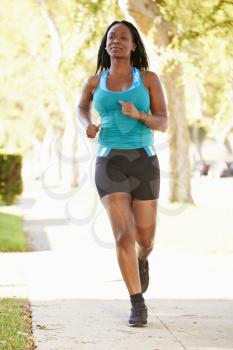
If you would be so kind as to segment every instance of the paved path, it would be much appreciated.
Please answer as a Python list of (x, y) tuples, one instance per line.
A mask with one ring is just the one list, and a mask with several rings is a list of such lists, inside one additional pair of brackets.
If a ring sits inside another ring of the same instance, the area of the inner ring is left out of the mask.
[[(27, 253), (0, 253), (0, 266), (2, 266), (0, 277), (0, 296), (28, 296), (32, 302), (33, 320), (33, 330), (39, 350), (93, 350), (130, 349), (141, 350), (174, 350), (178, 349), (199, 350), (233, 350), (233, 286), (231, 279), (233, 272), (233, 254), (207, 254), (203, 252), (168, 249), (160, 239), (150, 259), (150, 264), (152, 272), (149, 291), (145, 295), (149, 310), (148, 328), (132, 329), (126, 325), (129, 313), (129, 305), (128, 296), (118, 268), (110, 227), (104, 212), (90, 189), (76, 195), (63, 193), (63, 198), (57, 199), (54, 192), (49, 194), (39, 188), (25, 191), (19, 203), (11, 209), (22, 213), (25, 218), (24, 226), (34, 251)], [(167, 215), (166, 226), (169, 221), (172, 228), (172, 216)], [(161, 218), (160, 230), (166, 227)], [(86, 217), (86, 213), (92, 211), (92, 217)], [(181, 215), (190, 215), (188, 211)], [(57, 197), (62, 194), (57, 192)]]
[(36, 335), (39, 340), (39, 349), (48, 350), (68, 349), (107, 350), (115, 349), (160, 350), (172, 350), (185, 349), (194, 350), (233, 349), (232, 323), (233, 319), (229, 312), (229, 308), (233, 304), (227, 301), (185, 300), (149, 300), (148, 305), (150, 312), (148, 327), (141, 329), (130, 328), (125, 325), (125, 317), (128, 313), (128, 302), (121, 300), (114, 300), (61, 299), (42, 303), (38, 301), (33, 303), (34, 326), (36, 327)]

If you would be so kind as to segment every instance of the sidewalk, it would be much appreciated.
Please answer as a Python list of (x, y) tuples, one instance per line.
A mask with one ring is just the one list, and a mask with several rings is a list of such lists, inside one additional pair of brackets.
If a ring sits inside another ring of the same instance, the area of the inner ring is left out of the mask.
[[(33, 331), (37, 341), (38, 350), (99, 350), (124, 349), (147, 350), (174, 350), (178, 349), (199, 350), (233, 350), (233, 286), (231, 280), (233, 273), (233, 254), (208, 254), (204, 252), (175, 250), (170, 247), (166, 248), (162, 241), (161, 234), (155, 249), (150, 258), (151, 278), (149, 290), (145, 295), (149, 311), (148, 327), (141, 329), (130, 328), (126, 325), (130, 309), (127, 292), (122, 280), (116, 258), (110, 225), (104, 212), (93, 191), (88, 188), (83, 194), (77, 193), (58, 199), (59, 193), (48, 194), (38, 187), (25, 192), (15, 210), (24, 214), (25, 222), (24, 226), (34, 251), (27, 253), (0, 253), (0, 265), (5, 267), (0, 274), (0, 296), (28, 296), (32, 302), (33, 322)], [(161, 218), (159, 224), (159, 232), (164, 232), (173, 218), (168, 216), (165, 223)], [(191, 215), (188, 210), (181, 215)], [(93, 217), (85, 217), (90, 211)]]

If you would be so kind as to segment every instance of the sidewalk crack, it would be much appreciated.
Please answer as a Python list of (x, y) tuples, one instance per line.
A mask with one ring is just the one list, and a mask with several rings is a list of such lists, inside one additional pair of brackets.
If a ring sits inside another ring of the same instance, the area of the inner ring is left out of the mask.
[(167, 330), (176, 340), (182, 347), (183, 349), (188, 350), (184, 344), (182, 342), (169, 328), (166, 324), (166, 323), (161, 320), (157, 314), (155, 314), (156, 316), (162, 324)]

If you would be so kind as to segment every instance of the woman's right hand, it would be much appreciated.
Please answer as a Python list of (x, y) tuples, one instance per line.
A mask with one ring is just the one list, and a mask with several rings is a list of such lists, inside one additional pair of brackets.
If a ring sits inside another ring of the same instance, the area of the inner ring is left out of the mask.
[(93, 124), (89, 124), (87, 128), (86, 129), (86, 134), (88, 138), (95, 138), (97, 133), (98, 132), (100, 128), (100, 124), (97, 126)]

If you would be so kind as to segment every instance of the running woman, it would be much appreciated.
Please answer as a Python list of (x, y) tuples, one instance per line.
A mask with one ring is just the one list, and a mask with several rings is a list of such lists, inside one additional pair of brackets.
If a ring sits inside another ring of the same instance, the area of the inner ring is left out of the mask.
[[(143, 295), (148, 288), (149, 280), (149, 270), (148, 257), (152, 250), (155, 238), (156, 220), (160, 183), (160, 173), (158, 160), (154, 143), (154, 130), (164, 132), (167, 127), (167, 113), (165, 100), (160, 81), (156, 74), (148, 70), (148, 58), (140, 34), (134, 25), (127, 21), (123, 20), (113, 22), (107, 29), (102, 39), (98, 53), (96, 74), (88, 78), (83, 87), (78, 107), (79, 118), (86, 131), (87, 138), (95, 138), (97, 134), (99, 145), (96, 158), (95, 175), (95, 182), (100, 199), (108, 215), (115, 239), (118, 263), (131, 300), (131, 312), (128, 322), (129, 326), (147, 326), (147, 309)], [(91, 104), (93, 100), (95, 110), (99, 113), (100, 125), (93, 125), (91, 118)]]

